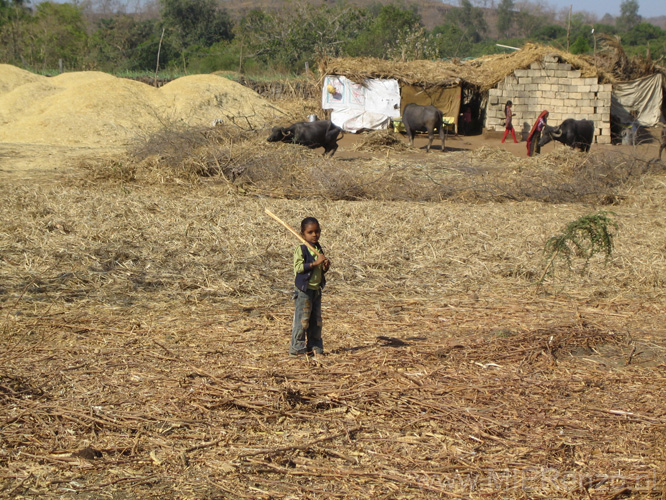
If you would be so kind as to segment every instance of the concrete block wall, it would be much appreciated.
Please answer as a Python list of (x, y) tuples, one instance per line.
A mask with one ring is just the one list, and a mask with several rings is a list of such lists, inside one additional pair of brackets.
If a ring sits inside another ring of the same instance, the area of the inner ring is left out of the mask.
[(572, 69), (570, 64), (560, 62), (557, 56), (545, 56), (544, 61), (532, 63), (529, 69), (518, 69), (498, 84), (497, 88), (490, 90), (486, 112), (486, 130), (504, 131), (504, 106), (507, 100), (513, 101), (513, 124), (518, 136), (527, 126), (527, 133), (543, 109), (549, 111), (548, 124), (552, 126), (559, 125), (563, 120), (568, 118), (592, 120), (595, 124), (595, 142), (601, 144), (609, 144), (611, 140), (610, 128), (611, 84), (599, 84), (597, 78), (583, 78), (580, 71)]

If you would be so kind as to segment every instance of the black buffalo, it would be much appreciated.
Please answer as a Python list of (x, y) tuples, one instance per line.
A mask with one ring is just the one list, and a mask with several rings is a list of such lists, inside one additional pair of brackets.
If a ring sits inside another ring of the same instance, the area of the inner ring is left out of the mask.
[(338, 147), (337, 141), (344, 133), (341, 128), (335, 125), (330, 120), (320, 120), (312, 122), (298, 122), (293, 124), (288, 127), (274, 127), (268, 139), (268, 142), (280, 142), (292, 143), (302, 145), (311, 149), (315, 149), (321, 147), (325, 148), (324, 155), (328, 154), (332, 157)]
[(426, 151), (429, 152), (434, 136), (434, 130), (437, 129), (442, 143), (442, 152), (445, 148), (445, 139), (443, 121), (443, 113), (432, 105), (424, 106), (411, 103), (406, 105), (403, 111), (402, 121), (411, 146), (414, 146), (414, 135), (416, 131), (427, 131), (429, 140)]
[(582, 120), (566, 119), (558, 127), (545, 126), (538, 146), (542, 147), (553, 139), (573, 148), (577, 148), (584, 152), (589, 152), (590, 147), (594, 136), (594, 123), (589, 120)]

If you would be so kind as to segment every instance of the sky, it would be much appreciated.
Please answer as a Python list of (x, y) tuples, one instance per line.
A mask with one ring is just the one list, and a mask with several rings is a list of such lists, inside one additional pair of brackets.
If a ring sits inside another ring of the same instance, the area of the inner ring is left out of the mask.
[[(573, 12), (587, 11), (597, 15), (600, 19), (604, 14), (608, 13), (615, 17), (620, 16), (620, 5), (623, 0), (546, 0), (545, 3), (553, 7), (558, 11), (568, 8), (573, 5)], [(638, 0), (639, 8), (638, 14), (645, 18), (661, 16), (666, 15), (666, 1), (662, 0)]]

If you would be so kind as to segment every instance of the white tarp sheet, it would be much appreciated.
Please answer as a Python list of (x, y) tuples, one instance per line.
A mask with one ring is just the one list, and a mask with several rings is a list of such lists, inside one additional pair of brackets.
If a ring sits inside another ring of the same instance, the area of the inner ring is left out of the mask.
[(391, 118), (383, 114), (371, 112), (345, 109), (331, 112), (331, 121), (335, 124), (341, 127), (344, 131), (354, 133), (364, 130), (376, 130), (388, 128), (391, 123)]
[(611, 114), (623, 123), (628, 124), (634, 121), (631, 112), (637, 112), (637, 120), (640, 125), (647, 127), (655, 126), (661, 119), (661, 111), (663, 96), (663, 88), (665, 84), (662, 74), (658, 73), (653, 75), (632, 81), (613, 84)]
[(325, 77), (322, 90), (322, 109), (331, 110), (331, 121), (347, 132), (357, 132), (364, 129), (376, 129), (387, 128), (391, 122), (390, 118), (400, 116), (400, 90), (397, 80), (389, 79), (375, 79), (366, 81), (364, 85), (352, 81), (343, 76), (336, 76), (330, 75)]

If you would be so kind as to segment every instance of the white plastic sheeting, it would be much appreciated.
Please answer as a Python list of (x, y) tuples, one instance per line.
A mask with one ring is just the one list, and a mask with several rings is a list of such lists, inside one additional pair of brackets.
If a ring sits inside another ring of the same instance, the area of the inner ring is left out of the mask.
[(663, 90), (666, 83), (662, 74), (657, 73), (650, 76), (627, 82), (613, 84), (611, 114), (623, 123), (628, 124), (634, 121), (631, 112), (637, 112), (637, 121), (641, 126), (648, 127), (656, 125), (662, 118), (661, 110), (663, 97)]
[(352, 81), (343, 76), (330, 75), (325, 77), (322, 90), (322, 109), (331, 110), (331, 122), (348, 132), (357, 132), (361, 130), (387, 128), (391, 122), (391, 118), (400, 116), (400, 89), (397, 80), (389, 79), (377, 79), (367, 80), (364, 85)]

